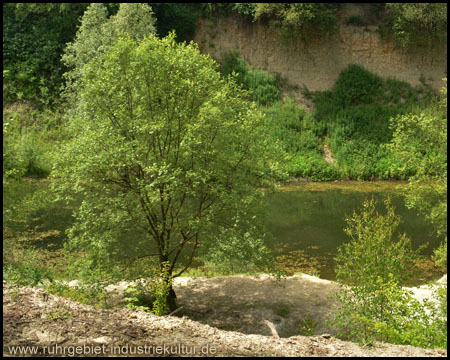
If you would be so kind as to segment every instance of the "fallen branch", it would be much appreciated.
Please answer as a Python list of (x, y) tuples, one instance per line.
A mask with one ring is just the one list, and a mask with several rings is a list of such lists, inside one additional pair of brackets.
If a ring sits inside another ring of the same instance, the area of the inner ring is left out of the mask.
[(277, 332), (274, 324), (267, 320), (264, 320), (264, 324), (269, 327), (271, 331), (273, 336), (277, 339), (279, 339), (280, 338)]
[(178, 308), (166, 316), (171, 316), (178, 312), (179, 311), (184, 307), (182, 306)]

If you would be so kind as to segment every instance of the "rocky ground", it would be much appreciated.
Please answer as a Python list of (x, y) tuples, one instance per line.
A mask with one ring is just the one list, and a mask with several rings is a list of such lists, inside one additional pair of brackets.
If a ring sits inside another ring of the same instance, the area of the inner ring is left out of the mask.
[[(136, 311), (121, 308), (101, 309), (61, 297), (54, 296), (39, 288), (13, 286), (3, 281), (3, 356), (13, 356), (19, 345), (30, 354), (31, 349), (41, 356), (67, 355), (88, 356), (115, 356), (119, 355), (148, 356), (312, 356), (446, 356), (448, 352), (441, 350), (428, 350), (407, 346), (380, 344), (370, 347), (364, 347), (337, 339), (329, 334), (322, 334), (326, 329), (322, 319), (327, 317), (330, 304), (326, 298), (336, 285), (327, 281), (305, 276), (285, 279), (282, 283), (276, 282), (265, 276), (238, 276), (206, 279), (198, 278), (180, 278), (175, 285), (178, 303), (183, 309), (175, 316), (158, 317), (140, 310)], [(307, 315), (318, 323), (315, 329), (315, 336), (306, 337), (297, 335), (288, 337), (297, 325), (297, 320)], [(271, 321), (282, 338), (275, 338), (267, 326), (262, 323), (262, 318)]]

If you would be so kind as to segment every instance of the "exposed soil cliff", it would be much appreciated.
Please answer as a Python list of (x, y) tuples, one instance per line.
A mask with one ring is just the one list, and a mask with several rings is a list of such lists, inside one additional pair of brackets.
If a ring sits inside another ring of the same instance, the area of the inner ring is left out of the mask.
[(341, 70), (350, 64), (359, 64), (371, 71), (385, 78), (391, 77), (417, 85), (421, 83), (421, 79), (437, 90), (443, 86), (442, 78), (446, 76), (447, 68), (447, 47), (436, 47), (430, 50), (420, 49), (404, 50), (389, 41), (382, 40), (377, 30), (378, 25), (356, 26), (344, 24), (349, 17), (356, 15), (371, 18), (363, 4), (348, 4), (339, 15), (339, 30), (336, 34), (328, 35), (320, 32), (309, 34), (308, 42), (300, 39), (288, 41), (284, 46), (280, 41), (276, 29), (259, 21), (252, 23), (236, 15), (209, 20), (199, 19), (194, 39), (203, 53), (208, 53), (214, 58), (220, 60), (230, 50), (237, 49), (241, 57), (254, 67), (274, 73), (279, 73), (292, 84), (301, 87), (306, 86), (308, 90), (313, 91), (330, 89), (336, 81)]

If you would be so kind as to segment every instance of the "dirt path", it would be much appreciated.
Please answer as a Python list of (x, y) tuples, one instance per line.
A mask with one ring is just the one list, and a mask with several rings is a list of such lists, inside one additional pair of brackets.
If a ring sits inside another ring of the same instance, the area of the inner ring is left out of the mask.
[[(328, 334), (308, 337), (298, 336), (277, 339), (272, 336), (243, 334), (250, 331), (270, 335), (269, 329), (260, 323), (260, 319), (266, 319), (275, 323), (280, 334), (289, 334), (296, 320), (306, 315), (322, 321), (327, 314), (328, 306), (326, 294), (332, 292), (334, 284), (328, 281), (305, 276), (287, 279), (280, 285), (266, 276), (259, 277), (239, 276), (206, 279), (198, 278), (181, 278), (176, 281), (175, 287), (178, 294), (178, 303), (187, 309), (184, 317), (158, 317), (145, 312), (118, 308), (107, 310), (85, 305), (69, 299), (54, 296), (39, 288), (11, 286), (3, 281), (3, 356), (12, 356), (18, 346), (34, 346), (39, 355), (47, 356), (51, 352), (59, 351), (59, 355), (80, 350), (79, 355), (117, 356), (135, 353), (134, 355), (245, 356), (446, 356), (447, 352), (442, 350), (426, 350), (408, 346), (381, 344), (371, 347), (362, 347), (356, 344), (339, 340)], [(186, 316), (223, 327), (227, 324), (240, 332), (223, 330), (191, 320)], [(315, 329), (319, 334), (323, 328), (320, 322)]]
[(333, 155), (331, 151), (331, 150), (327, 144), (323, 144), (324, 156), (325, 161), (333, 165), (336, 163), (336, 160)]

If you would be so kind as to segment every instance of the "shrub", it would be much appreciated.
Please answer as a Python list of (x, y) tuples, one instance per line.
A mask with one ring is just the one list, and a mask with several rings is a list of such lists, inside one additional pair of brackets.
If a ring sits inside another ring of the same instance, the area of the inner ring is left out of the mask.
[(318, 323), (318, 322), (312, 320), (310, 316), (308, 315), (307, 314), (306, 318), (300, 321), (300, 334), (304, 336), (313, 336), (314, 334), (315, 329)]
[(241, 84), (245, 84), (245, 79), (248, 71), (247, 67), (242, 59), (238, 57), (239, 55), (237, 50), (232, 50), (225, 54), (223, 62), (221, 66), (221, 73), (225, 76), (229, 76), (234, 72), (236, 75), (235, 79), (237, 83)]
[(172, 279), (169, 273), (170, 264), (166, 262), (160, 265), (160, 267), (152, 269), (151, 278), (138, 280), (126, 288), (124, 292), (125, 294), (124, 300), (127, 304), (127, 307), (133, 309), (140, 308), (146, 311), (150, 311), (159, 316), (166, 314), (169, 310), (167, 307), (166, 302), (167, 297), (172, 286)]
[(313, 181), (328, 181), (338, 179), (342, 178), (341, 177), (338, 171), (331, 165), (326, 162), (322, 156), (315, 153), (298, 153), (292, 157), (291, 161), (287, 164), (287, 168), (290, 175), (298, 177), (308, 178)]
[(50, 293), (54, 295), (72, 299), (79, 302), (86, 304), (91, 305), (102, 308), (106, 308), (109, 306), (107, 302), (109, 296), (107, 291), (99, 284), (92, 285), (80, 283), (75, 286), (70, 286), (60, 282), (54, 281), (46, 286), (46, 290)]
[(261, 105), (270, 105), (280, 100), (279, 80), (275, 76), (264, 71), (258, 70), (248, 69), (243, 60), (239, 58), (236, 50), (230, 52), (225, 55), (224, 61), (221, 67), (221, 71), (224, 76), (235, 74), (234, 80), (245, 88), (245, 89), (250, 91), (252, 100)]
[(382, 86), (382, 79), (368, 71), (359, 65), (351, 64), (341, 72), (335, 85), (334, 92), (335, 102), (340, 106), (344, 108), (348, 106), (360, 104), (367, 104), (374, 103), (379, 95), (380, 90)]
[[(418, 166), (413, 165), (411, 161), (401, 161), (399, 156), (386, 148), (386, 144), (390, 142), (393, 136), (394, 123), (391, 119), (412, 111), (419, 112), (428, 107), (433, 107), (435, 95), (432, 91), (423, 87), (413, 88), (407, 83), (393, 79), (383, 80), (357, 65), (351, 65), (343, 70), (333, 90), (312, 94), (315, 105), (313, 115), (315, 117), (314, 130), (318, 136), (326, 135), (329, 139), (329, 145), (337, 160), (338, 165), (348, 178), (366, 180), (377, 178), (386, 179), (392, 178), (401, 179), (406, 179), (415, 174)], [(419, 137), (409, 142), (408, 146), (416, 148), (419, 152), (426, 146)], [(419, 95), (423, 97), (418, 104)]]
[(336, 273), (338, 282), (344, 285), (335, 297), (339, 304), (333, 322), (339, 329), (339, 335), (345, 338), (365, 342), (378, 340), (424, 347), (446, 347), (446, 302), (446, 290), (440, 289), (437, 296), (440, 304), (437, 308), (432, 302), (426, 300), (423, 304), (412, 298), (411, 293), (403, 289), (402, 285), (410, 276), (416, 252), (412, 251), (410, 241), (403, 233), (397, 241), (393, 241), (393, 235), (401, 219), (395, 215), (388, 197), (385, 201), (387, 211), (387, 215), (381, 215), (375, 211), (375, 204), (373, 200), (363, 202), (363, 212), (347, 218), (347, 227), (344, 231), (351, 237), (351, 241), (338, 248)]
[[(4, 262), (3, 271), (3, 279), (21, 286), (35, 286), (42, 282), (44, 279), (48, 279), (52, 280), (54, 275), (52, 272), (42, 267), (36, 257), (36, 251), (32, 249), (21, 251), (21, 252), (12, 256), (3, 257)], [(11, 244), (6, 244), (5, 251), (10, 245)]]
[(402, 287), (394, 279), (392, 273), (387, 283), (378, 278), (376, 288), (368, 289), (361, 287), (352, 287), (347, 290), (341, 290), (336, 297), (340, 304), (339, 310), (335, 315), (335, 325), (341, 326), (342, 331), (338, 334), (344, 338), (365, 343), (371, 343), (375, 341), (382, 341), (396, 344), (409, 345), (425, 348), (447, 348), (447, 317), (446, 302), (447, 290), (445, 285), (436, 289), (431, 299), (426, 298), (421, 302), (415, 299), (410, 291)]
[(398, 240), (394, 242), (394, 235), (401, 220), (399, 216), (395, 215), (394, 208), (390, 203), (389, 196), (385, 201), (387, 213), (383, 216), (375, 210), (375, 203), (374, 199), (364, 201), (361, 213), (354, 213), (346, 218), (347, 226), (344, 231), (352, 240), (342, 245), (338, 250), (336, 273), (338, 281), (350, 285), (375, 284), (379, 277), (386, 283), (389, 279), (389, 274), (393, 274), (395, 280), (403, 283), (410, 277), (416, 254), (411, 248), (410, 240), (403, 234), (399, 236)]

